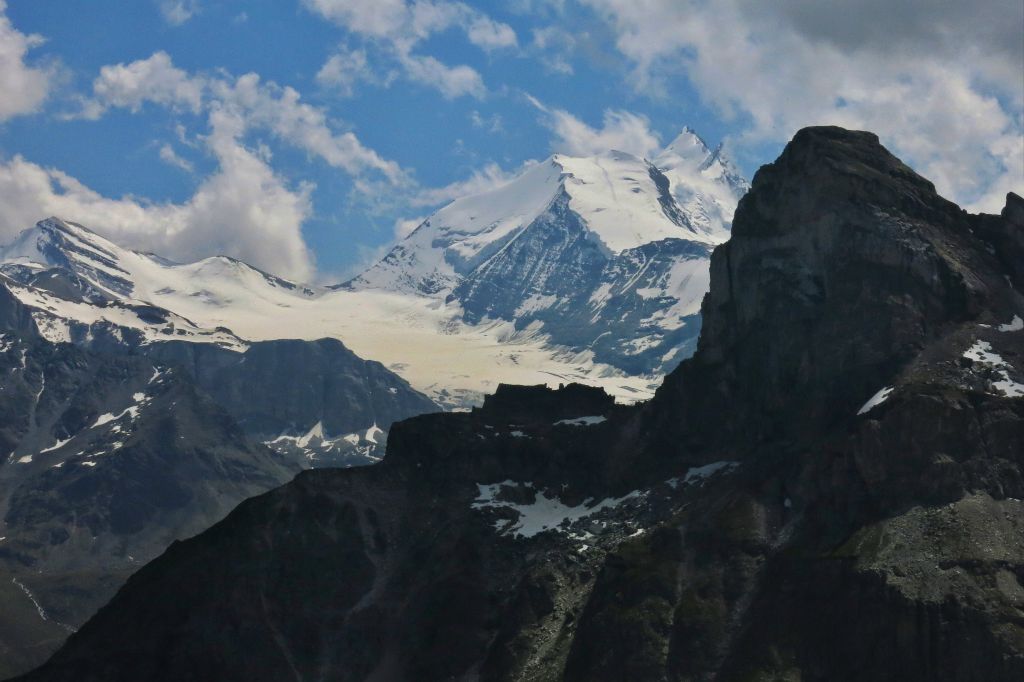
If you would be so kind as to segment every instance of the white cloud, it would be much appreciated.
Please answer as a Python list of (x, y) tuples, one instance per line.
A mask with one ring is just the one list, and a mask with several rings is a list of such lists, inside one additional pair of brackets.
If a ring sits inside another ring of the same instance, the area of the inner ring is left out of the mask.
[(216, 116), (219, 129), (231, 129), (234, 136), (240, 138), (253, 128), (269, 131), (288, 144), (295, 146), (352, 175), (376, 171), (395, 184), (406, 181), (406, 173), (396, 162), (385, 159), (361, 143), (353, 132), (333, 132), (323, 110), (301, 101), (301, 95), (295, 89), (263, 81), (253, 72), (233, 79), (225, 75), (214, 77), (194, 76), (176, 67), (165, 52), (157, 52), (148, 58), (125, 64), (104, 66), (93, 86), (93, 99), (85, 103), (81, 116), (94, 119), (113, 106), (138, 111), (144, 103), (153, 103), (172, 108), (185, 108), (195, 113), (207, 112), (212, 122)]
[(352, 132), (334, 133), (328, 123), (323, 110), (300, 101), (300, 94), (292, 88), (279, 86), (270, 82), (262, 82), (257, 74), (249, 73), (233, 81), (218, 81), (213, 84), (214, 111), (230, 120), (240, 136), (248, 127), (269, 130), (284, 141), (320, 158), (333, 167), (343, 169), (353, 176), (370, 171), (378, 172), (394, 184), (405, 182), (405, 172), (396, 162), (383, 159), (379, 154), (363, 145)]
[(603, 115), (602, 126), (598, 128), (591, 127), (567, 111), (548, 107), (532, 96), (526, 95), (531, 104), (543, 113), (543, 122), (555, 135), (551, 145), (554, 151), (576, 156), (591, 156), (611, 150), (621, 151), (644, 157), (651, 156), (662, 147), (656, 133), (651, 130), (650, 122), (645, 116), (626, 111), (606, 110)]
[(178, 155), (170, 144), (163, 144), (159, 150), (159, 158), (166, 163), (187, 172), (191, 173), (194, 169), (192, 163)]
[(426, 218), (425, 216), (409, 219), (398, 218), (395, 222), (393, 230), (395, 239), (399, 240), (403, 239), (413, 232)]
[(504, 124), (502, 116), (496, 113), (490, 116), (485, 116), (476, 110), (472, 110), (469, 115), (471, 123), (475, 128), (479, 128), (495, 134), (500, 133), (504, 131)]
[(160, 11), (165, 21), (173, 26), (179, 26), (185, 23), (199, 12), (199, 4), (198, 0), (161, 0), (159, 6)]
[(84, 224), (129, 247), (157, 252), (173, 259), (188, 261), (220, 253), (239, 258), (259, 267), (299, 280), (307, 280), (313, 275), (313, 262), (301, 236), (301, 225), (311, 212), (309, 184), (290, 190), (265, 162), (228, 136), (219, 135), (211, 145), (221, 167), (205, 180), (189, 200), (181, 204), (154, 204), (128, 197), (117, 199), (106, 198), (60, 170), (38, 166), (18, 156), (0, 166), (0, 233), (6, 241), (44, 216), (55, 215)]
[(445, 98), (452, 99), (465, 95), (481, 99), (486, 93), (486, 89), (479, 73), (471, 67), (464, 65), (449, 67), (433, 57), (429, 56), (403, 55), (400, 60), (409, 78), (423, 85), (437, 89)]
[[(297, 90), (261, 80), (258, 74), (195, 76), (175, 67), (166, 53), (159, 52), (144, 60), (104, 67), (94, 83), (93, 98), (85, 102), (83, 113), (98, 116), (113, 106), (138, 111), (146, 102), (207, 116), (208, 134), (191, 140), (182, 124), (175, 127), (179, 143), (203, 149), (217, 161), (217, 170), (202, 181), (191, 198), (182, 203), (155, 203), (133, 197), (115, 199), (103, 196), (60, 170), (39, 166), (19, 156), (0, 165), (0, 238), (7, 239), (49, 214), (80, 222), (131, 248), (151, 250), (176, 260), (192, 260), (220, 253), (239, 258), (272, 272), (307, 282), (314, 277), (314, 263), (302, 237), (302, 224), (312, 215), (312, 183), (291, 186), (270, 167), (271, 153), (265, 145), (246, 146), (246, 135), (261, 130), (351, 175), (357, 188), (378, 192), (411, 182), (406, 171), (362, 144), (353, 132), (335, 130), (323, 110), (302, 101)], [(167, 143), (159, 148), (160, 159), (189, 172), (193, 166)]]
[(740, 142), (782, 141), (805, 125), (833, 124), (874, 130), (887, 145), (935, 182), (940, 192), (981, 209), (998, 210), (1003, 201), (994, 188), (1024, 187), (1024, 122), (1020, 111), (1024, 98), (1024, 80), (1019, 76), (1024, 50), (1019, 31), (1024, 12), (1019, 0), (997, 0), (983, 5), (902, 0), (846, 4), (785, 0), (779, 3), (725, 0), (712, 4), (695, 0), (580, 0), (603, 17), (615, 32), (617, 49), (635, 66), (634, 82), (640, 91), (654, 92), (673, 74), (684, 73), (707, 103), (739, 121), (748, 120)]
[(184, 108), (198, 114), (202, 104), (202, 97), (205, 84), (203, 79), (194, 78), (184, 71), (174, 66), (167, 52), (159, 51), (147, 58), (129, 63), (103, 66), (93, 84), (93, 101), (82, 111), (85, 118), (98, 118), (108, 107), (120, 107), (138, 111), (144, 103), (151, 102), (165, 106)]
[(412, 205), (425, 206), (437, 206), (461, 197), (481, 193), (505, 184), (523, 172), (529, 166), (534, 165), (536, 161), (531, 160), (524, 163), (520, 169), (510, 172), (504, 170), (497, 164), (492, 162), (476, 170), (467, 178), (439, 188), (432, 188), (420, 190), (411, 200)]
[(48, 95), (51, 88), (54, 75), (52, 69), (30, 67), (24, 61), (29, 50), (43, 43), (44, 39), (38, 35), (26, 35), (16, 30), (6, 15), (6, 0), (0, 0), (0, 94), (0, 123), (15, 116), (32, 113), (38, 110)]
[(466, 28), (467, 38), (475, 45), (485, 50), (492, 50), (516, 47), (518, 43), (515, 31), (506, 24), (495, 21), (485, 16), (479, 15), (469, 21)]
[(532, 30), (532, 50), (539, 55), (541, 62), (548, 71), (564, 75), (571, 75), (575, 72), (570, 59), (576, 47), (576, 38), (570, 33), (556, 26), (546, 26)]
[(350, 50), (343, 48), (329, 57), (316, 75), (317, 82), (324, 86), (329, 87), (348, 97), (353, 95), (357, 82), (372, 82), (376, 80), (369, 64), (366, 51), (361, 49)]
[(261, 128), (300, 148), (312, 156), (320, 158), (332, 166), (346, 171), (352, 175), (373, 171), (379, 172), (394, 184), (403, 183), (407, 175), (396, 162), (388, 161), (360, 142), (353, 132), (338, 133), (332, 131), (324, 111), (302, 101), (297, 90), (272, 83), (262, 83), (256, 74), (247, 74), (232, 83), (222, 81), (214, 84), (214, 89), (220, 110), (224, 114), (235, 118), (237, 126)]
[(409, 20), (409, 9), (403, 0), (303, 0), (304, 4), (311, 10), (329, 20), (347, 27), (353, 31), (377, 37), (387, 36), (401, 30)]
[[(487, 92), (480, 72), (465, 64), (450, 66), (429, 55), (413, 54), (417, 45), (431, 36), (452, 28), (460, 29), (471, 43), (487, 51), (514, 48), (519, 44), (514, 29), (463, 3), (440, 0), (415, 0), (410, 3), (400, 0), (302, 0), (310, 10), (356, 34), (375, 40), (401, 68), (407, 78), (437, 90), (448, 99), (464, 96), (481, 97)], [(328, 78), (346, 64), (332, 55), (321, 70)]]

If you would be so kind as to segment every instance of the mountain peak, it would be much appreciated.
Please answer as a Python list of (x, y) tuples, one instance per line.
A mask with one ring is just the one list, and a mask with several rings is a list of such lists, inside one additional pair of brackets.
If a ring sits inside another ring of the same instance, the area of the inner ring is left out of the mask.
[(707, 144), (695, 131), (688, 126), (684, 126), (682, 130), (659, 154), (656, 158), (675, 156), (684, 159), (697, 159), (704, 160), (712, 153)]
[[(725, 373), (733, 393), (718, 404), (711, 401), (692, 410), (744, 412), (734, 396), (746, 395), (753, 410), (736, 421), (750, 432), (769, 432), (774, 424), (800, 413), (803, 428), (837, 419), (893, 380), (893, 368), (911, 358), (951, 324), (972, 319), (987, 305), (1009, 320), (1017, 309), (993, 294), (1007, 288), (1000, 271), (1018, 261), (1012, 242), (999, 221), (992, 227), (984, 216), (971, 216), (937, 194), (932, 185), (887, 150), (874, 134), (831, 127), (801, 129), (774, 162), (760, 168), (737, 211), (731, 240), (712, 256), (710, 290), (702, 305), (702, 333), (693, 366), (717, 367), (727, 356), (732, 364)], [(802, 401), (827, 387), (833, 393), (829, 401)], [(687, 382), (681, 374), (666, 381), (663, 388)], [(770, 265), (765, 261), (764, 245), (772, 244)]]

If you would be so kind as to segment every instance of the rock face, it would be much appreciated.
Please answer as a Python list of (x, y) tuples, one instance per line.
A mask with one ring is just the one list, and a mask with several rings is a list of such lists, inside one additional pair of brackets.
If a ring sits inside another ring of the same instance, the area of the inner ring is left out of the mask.
[(1024, 372), (1024, 281), (1021, 276), (1024, 200), (1011, 194), (1002, 216), (972, 216), (955, 207), (864, 132), (812, 127), (797, 134), (777, 161), (759, 171), (736, 213), (731, 242), (714, 250), (700, 345), (646, 405), (623, 408), (572, 386), (556, 391), (504, 388), (473, 413), (420, 416), (394, 426), (385, 462), (368, 468), (303, 472), (292, 483), (242, 504), (222, 522), (143, 567), (49, 662), (24, 680), (234, 679), (658, 681), (668, 680), (1024, 680)]

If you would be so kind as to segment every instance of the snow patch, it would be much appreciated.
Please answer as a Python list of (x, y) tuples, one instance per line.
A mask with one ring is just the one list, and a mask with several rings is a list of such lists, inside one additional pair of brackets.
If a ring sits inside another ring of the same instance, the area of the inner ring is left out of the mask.
[(39, 454), (42, 454), (53, 451), (58, 449), (70, 441), (73, 437), (73, 436), (63, 440), (58, 440), (55, 444), (40, 451)]
[(997, 329), (1001, 332), (1014, 332), (1024, 330), (1024, 319), (1017, 315), (1015, 315), (1010, 323), (999, 325)]
[(556, 497), (549, 497), (542, 491), (534, 491), (534, 501), (529, 504), (518, 504), (497, 498), (504, 487), (534, 489), (533, 483), (519, 483), (509, 480), (494, 484), (477, 484), (478, 496), (470, 506), (474, 509), (509, 509), (517, 513), (519, 519), (510, 523), (506, 518), (495, 522), (495, 529), (504, 534), (511, 534), (516, 537), (529, 538), (547, 531), (553, 531), (568, 534), (570, 525), (607, 509), (612, 509), (626, 502), (642, 497), (644, 493), (634, 491), (620, 498), (608, 498), (596, 503), (591, 498), (576, 506), (565, 505)]
[(884, 387), (877, 392), (858, 410), (857, 415), (862, 415), (867, 413), (877, 406), (885, 402), (890, 395), (894, 391), (894, 387)]
[(375, 445), (378, 444), (377, 437), (384, 434), (384, 431), (381, 429), (374, 423), (366, 432), (364, 438), (367, 441)]
[(683, 483), (688, 484), (692, 484), (696, 482), (702, 482), (720, 471), (728, 471), (740, 465), (740, 463), (735, 461), (719, 461), (698, 467), (690, 468), (683, 479)]
[(586, 426), (590, 426), (602, 423), (606, 421), (606, 417), (602, 416), (586, 416), (573, 419), (565, 419), (554, 422), (554, 425)]
[(991, 368), (1000, 379), (992, 382), (991, 387), (1006, 397), (1013, 398), (1024, 397), (1024, 384), (1014, 381), (1008, 373), (1014, 368), (999, 355), (993, 351), (990, 342), (979, 340), (963, 353), (963, 357)]

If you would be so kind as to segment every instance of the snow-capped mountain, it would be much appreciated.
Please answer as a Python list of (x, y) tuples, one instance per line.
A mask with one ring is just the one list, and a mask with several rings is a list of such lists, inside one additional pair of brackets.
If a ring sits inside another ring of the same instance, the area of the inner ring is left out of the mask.
[[(0, 250), (0, 285), (28, 310), (41, 337), (53, 343), (69, 343), (109, 354), (144, 354), (163, 365), (183, 368), (200, 388), (211, 396), (241, 424), (247, 435), (287, 455), (299, 455), (308, 467), (370, 463), (382, 457), (387, 434), (367, 440), (364, 435), (401, 419), (438, 409), (436, 404), (379, 363), (363, 360), (336, 339), (306, 340), (243, 339), (227, 327), (188, 318), (193, 311), (226, 310), (236, 317), (255, 316), (270, 320), (294, 302), (313, 299), (321, 292), (269, 275), (231, 258), (216, 257), (189, 264), (176, 264), (152, 255), (126, 250), (79, 225), (51, 218), (22, 233), (10, 246)], [(320, 439), (301, 438), (319, 428)]]
[[(0, 251), (0, 269), (12, 294), (29, 309), (42, 335), (52, 342), (71, 342), (93, 348), (128, 348), (197, 368), (241, 366), (255, 345), (268, 341), (338, 339), (359, 357), (378, 361), (412, 385), (384, 384), (377, 393), (393, 388), (412, 401), (400, 409), (383, 410), (342, 427), (314, 411), (257, 435), (280, 442), (333, 443), (334, 450), (355, 439), (359, 449), (371, 445), (364, 434), (420, 404), (411, 397), (418, 390), (448, 408), (473, 405), (500, 383), (527, 384), (580, 382), (600, 386), (624, 402), (650, 397), (662, 373), (691, 353), (699, 330), (699, 305), (707, 288), (709, 251), (728, 236), (732, 210), (746, 186), (719, 151), (711, 151), (696, 135), (687, 130), (651, 161), (615, 151), (586, 159), (556, 155), (492, 191), (459, 199), (434, 214), (383, 259), (354, 280), (335, 287), (306, 286), (282, 279), (222, 255), (184, 264), (125, 249), (82, 226), (55, 218), (42, 221)], [(223, 374), (200, 372), (200, 383), (215, 393)], [(305, 437), (323, 422), (323, 439)], [(240, 400), (235, 416), (246, 423)]]
[(531, 166), (508, 183), (481, 194), (460, 198), (433, 214), (377, 264), (344, 286), (355, 291), (380, 290), (441, 299), (462, 306), (462, 320), (474, 325), (499, 320), (512, 322), (517, 330), (543, 334), (551, 345), (593, 354), (594, 360), (632, 374), (661, 374), (692, 352), (699, 330), (699, 306), (708, 285), (709, 254), (715, 245), (728, 239), (734, 207), (747, 186), (718, 149), (713, 152), (688, 128), (652, 161), (614, 150), (588, 159), (557, 155)]
[[(230, 258), (216, 257), (184, 265), (122, 248), (81, 225), (53, 218), (39, 222), (0, 251), (0, 282), (29, 312), (42, 337), (54, 343), (69, 342), (88, 347), (159, 354), (190, 368), (243, 364), (250, 349), (267, 341), (339, 339), (360, 358), (374, 358), (437, 402), (453, 408), (475, 404), (501, 382), (524, 384), (579, 381), (597, 383), (623, 399), (650, 396), (654, 382), (593, 361), (592, 355), (552, 348), (546, 336), (503, 322), (475, 326), (462, 322), (462, 307), (427, 297), (380, 290), (355, 291), (301, 286), (266, 274)], [(374, 414), (351, 430), (339, 432), (324, 420), (325, 436), (335, 451), (350, 437), (410, 413)], [(267, 434), (274, 441), (280, 436), (302, 438), (322, 419), (312, 413), (283, 432)], [(415, 391), (389, 384), (375, 394), (396, 389), (399, 396), (415, 395)], [(310, 390), (320, 390), (314, 381)]]

